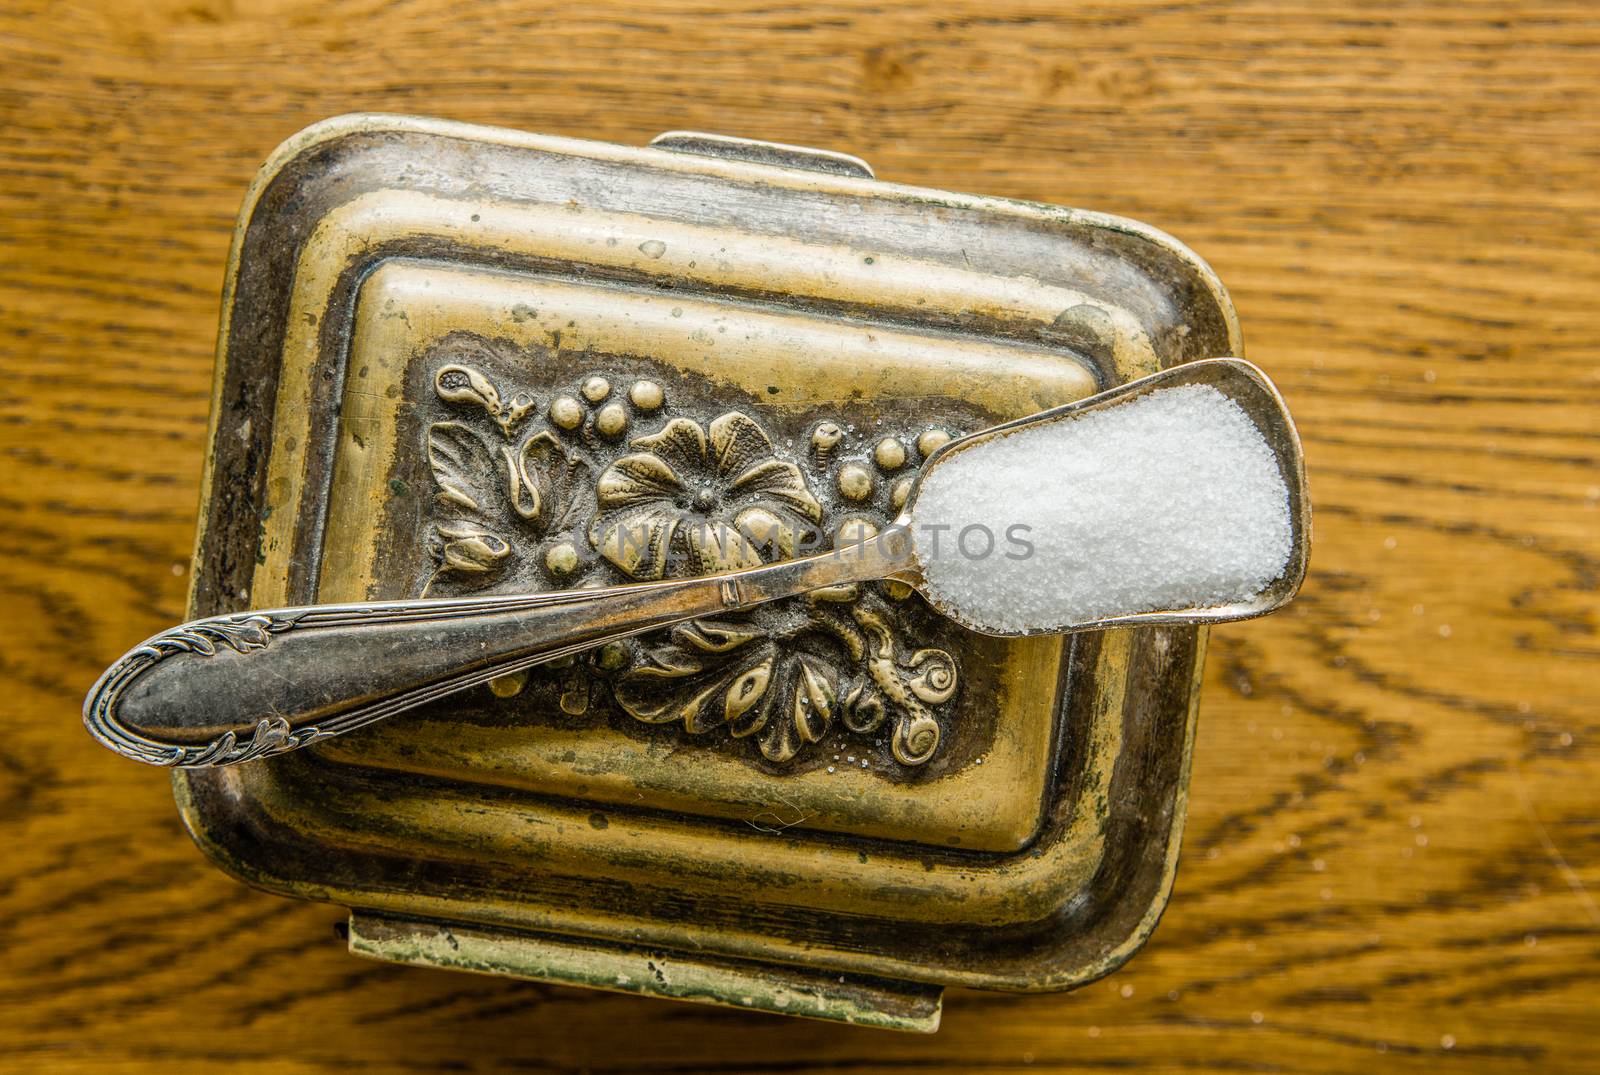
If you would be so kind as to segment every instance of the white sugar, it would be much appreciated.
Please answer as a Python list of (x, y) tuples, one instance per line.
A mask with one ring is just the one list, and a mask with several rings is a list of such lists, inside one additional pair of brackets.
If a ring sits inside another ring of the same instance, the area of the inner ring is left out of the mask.
[(965, 621), (1003, 632), (1060, 628), (1129, 613), (1221, 605), (1252, 598), (1284, 572), (1292, 546), (1288, 498), (1273, 452), (1241, 407), (1210, 386), (1196, 385), (1158, 390), (1121, 405), (1006, 435), (962, 451), (928, 472), (913, 509), (913, 533), (929, 596)]

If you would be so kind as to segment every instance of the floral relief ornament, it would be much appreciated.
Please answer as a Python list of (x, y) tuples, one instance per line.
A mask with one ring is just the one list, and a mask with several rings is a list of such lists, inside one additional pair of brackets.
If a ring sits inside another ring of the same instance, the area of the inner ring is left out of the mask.
[[(624, 409), (600, 375), (589, 376), (576, 392), (556, 392), (548, 402), (545, 421), (528, 421), (539, 408), (528, 392), (507, 397), (477, 368), (449, 363), (435, 374), (436, 394), (479, 420), (434, 422), (427, 431), (428, 460), (437, 484), (431, 546), (436, 569), (426, 589), (482, 588), (494, 584), (553, 589), (694, 576), (756, 566), (819, 548), (832, 523), (855, 541), (879, 528), (858, 509), (846, 520), (830, 520), (800, 464), (779, 456), (765, 428), (742, 411), (728, 410), (704, 424), (687, 416), (668, 417), (656, 430), (626, 440), (627, 427), (655, 419), (664, 394), (653, 381), (635, 381)], [(918, 766), (934, 757), (943, 736), (939, 712), (958, 692), (958, 665), (946, 650), (907, 644), (903, 593), (880, 583), (834, 587), (722, 617), (690, 622), (595, 651), (582, 671), (630, 717), (652, 724), (679, 723), (690, 736), (716, 732), (753, 741), (768, 762), (787, 763), (840, 728), (862, 738), (885, 734), (891, 754), (901, 765)], [(832, 453), (816, 452), (815, 466), (827, 469)]]
[(636, 451), (612, 462), (600, 475), (596, 487), (598, 510), (589, 529), (590, 542), (609, 560), (633, 579), (657, 580), (670, 575), (694, 576), (758, 566), (765, 562), (759, 544), (773, 545), (783, 557), (792, 557), (801, 538), (822, 521), (822, 509), (796, 464), (775, 458), (769, 437), (756, 422), (741, 412), (727, 412), (704, 427), (690, 418), (672, 418), (660, 432), (633, 440)]

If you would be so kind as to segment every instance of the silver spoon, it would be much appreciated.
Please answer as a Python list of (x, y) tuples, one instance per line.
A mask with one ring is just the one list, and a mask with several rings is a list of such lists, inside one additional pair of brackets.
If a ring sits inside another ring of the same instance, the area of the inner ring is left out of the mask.
[[(1042, 623), (1018, 632), (954, 616), (966, 627), (988, 634), (1033, 634), (1156, 624), (1202, 624), (1250, 618), (1272, 612), (1294, 596), (1306, 572), (1310, 519), (1300, 442), (1282, 400), (1265, 375), (1247, 362), (1223, 358), (1183, 364), (1084, 400), (952, 441), (928, 459), (911, 490), (902, 517), (881, 535), (833, 551), (714, 576), (553, 593), (323, 605), (236, 613), (192, 621), (156, 635), (112, 664), (91, 689), (83, 706), (86, 727), (104, 746), (136, 760), (163, 766), (216, 766), (284, 752), (361, 727), (494, 678), (653, 629), (838, 585), (885, 579), (904, 581), (929, 596), (910, 536), (918, 492), (930, 473), (957, 454), (974, 451), (995, 437), (1113, 407), (1150, 392), (1185, 385), (1208, 385), (1240, 405), (1274, 453), (1289, 498), (1290, 556), (1281, 574), (1251, 599), (1216, 606), (1140, 611), (1076, 623)], [(929, 600), (946, 615), (954, 614), (933, 595)]]

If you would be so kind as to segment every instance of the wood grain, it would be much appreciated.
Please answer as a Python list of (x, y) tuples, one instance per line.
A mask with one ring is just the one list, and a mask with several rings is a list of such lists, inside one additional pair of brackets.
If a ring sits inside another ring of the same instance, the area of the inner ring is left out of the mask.
[[(0, 667), (6, 688), (0, 758), (0, 1066), (13, 1071), (335, 1070), (720, 1071), (1591, 1071), (1600, 1066), (1600, 736), (1596, 592), (1600, 574), (1600, 82), (1600, 10), (1590, 3), (1423, 2), (1047, 3), (989, 0), (898, 3), (464, 3), (441, 0), (157, 0), (141, 3), (12, 0), (0, 12)], [(1107, 209), (1170, 229), (1210, 260), (1234, 291), (1253, 358), (1276, 376), (1302, 424), (1318, 516), (1312, 579), (1292, 613), (1215, 632), (1176, 897), (1151, 945), (1124, 971), (1073, 996), (950, 995), (943, 1032), (930, 1040), (369, 963), (350, 958), (332, 931), (340, 912), (249, 892), (209, 867), (181, 833), (164, 778), (93, 747), (78, 725), (81, 694), (111, 657), (181, 614), (205, 431), (218, 293), (234, 211), (256, 165), (280, 139), (317, 118), (356, 109), (416, 112), (636, 143), (665, 128), (698, 128), (853, 150), (893, 180)]]

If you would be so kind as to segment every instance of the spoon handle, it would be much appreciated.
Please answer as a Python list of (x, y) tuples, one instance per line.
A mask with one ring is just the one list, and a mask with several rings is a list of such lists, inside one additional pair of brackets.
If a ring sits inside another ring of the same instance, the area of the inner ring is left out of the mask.
[(828, 587), (912, 573), (909, 539), (891, 530), (881, 538), (810, 557), (695, 579), (536, 594), (324, 605), (235, 613), (196, 620), (160, 633), (122, 657), (101, 676), (85, 699), (84, 720), (91, 734), (111, 750), (150, 764), (184, 767), (223, 765), (284, 752), (361, 727), (437, 698), (506, 674), (656, 628)]

